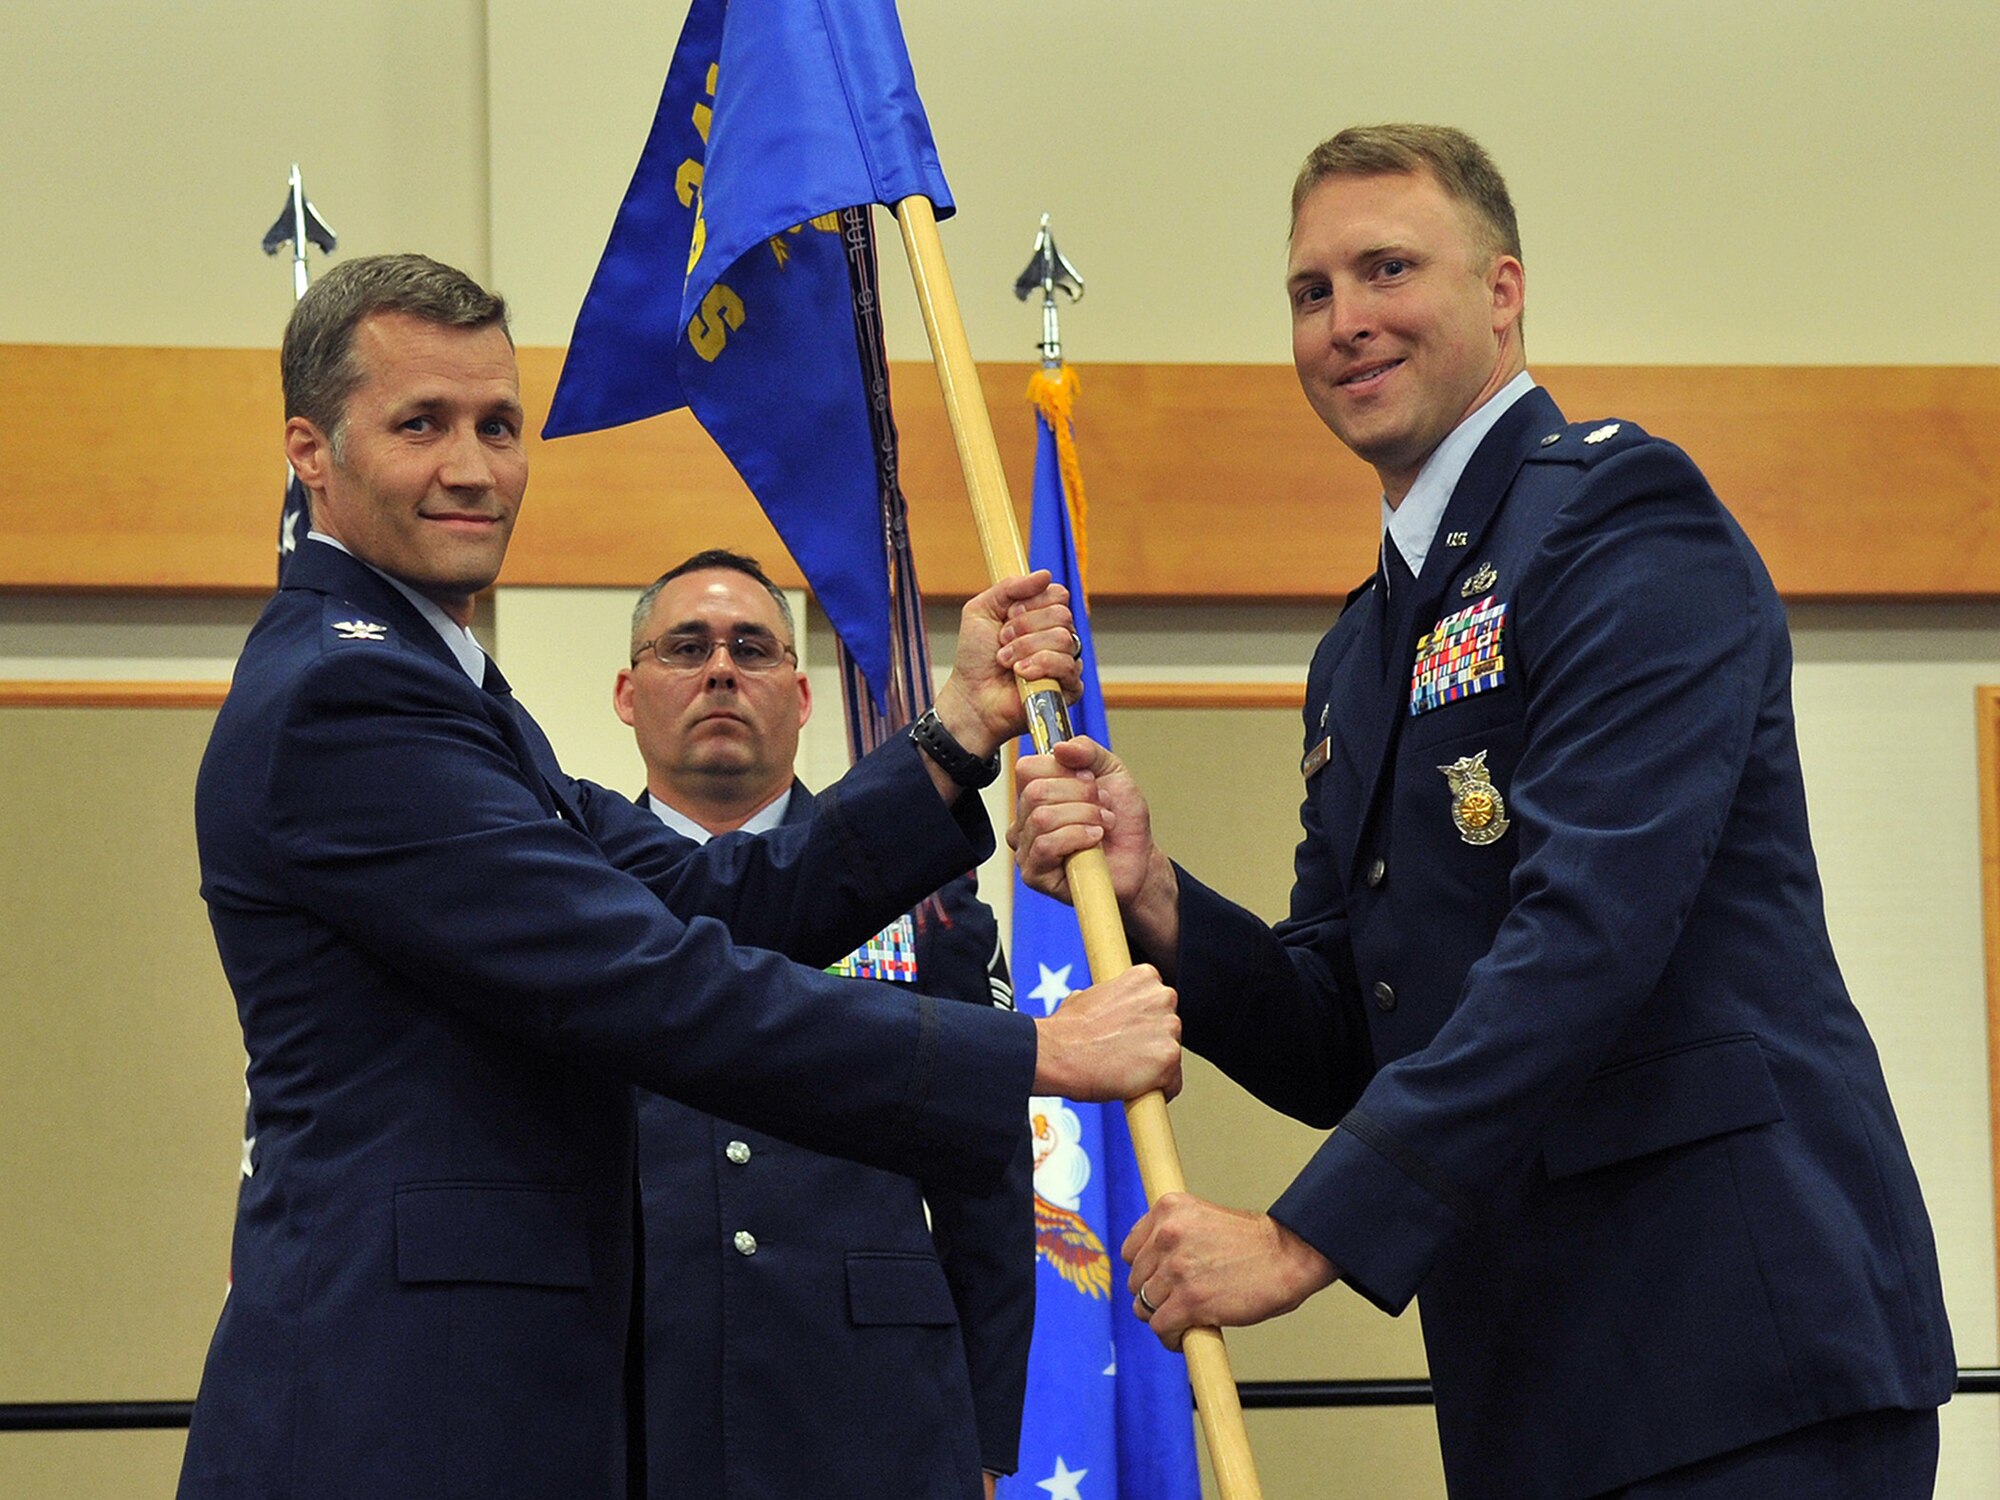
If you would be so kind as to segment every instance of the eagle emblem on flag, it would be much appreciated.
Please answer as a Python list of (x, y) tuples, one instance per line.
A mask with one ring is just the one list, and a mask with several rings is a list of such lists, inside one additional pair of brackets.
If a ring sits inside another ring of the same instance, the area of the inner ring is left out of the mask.
[(1037, 1097), (1030, 1102), (1030, 1120), (1033, 1143), (1034, 1205), (1037, 1253), (1069, 1284), (1089, 1298), (1108, 1298), (1111, 1284), (1111, 1261), (1101, 1241), (1079, 1211), (1081, 1193), (1091, 1176), (1091, 1161), (1081, 1142), (1082, 1125), (1074, 1109), (1058, 1097)]

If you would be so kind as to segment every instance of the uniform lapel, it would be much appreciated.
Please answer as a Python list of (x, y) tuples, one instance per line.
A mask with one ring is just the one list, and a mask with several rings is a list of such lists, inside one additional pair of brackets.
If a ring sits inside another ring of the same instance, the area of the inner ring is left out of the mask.
[[(1417, 637), (1437, 622), (1447, 589), (1468, 554), (1475, 554), (1527, 454), (1543, 434), (1561, 427), (1561, 413), (1547, 393), (1536, 387), (1514, 403), (1479, 444), (1455, 488), (1415, 586), (1413, 608), (1388, 612), (1396, 636), (1388, 644), (1389, 671), (1368, 692), (1357, 674), (1380, 659), (1374, 652), (1349, 652), (1336, 675), (1333, 704), (1365, 705), (1344, 728), (1351, 745), (1358, 792), (1352, 824), (1342, 817), (1344, 868), (1351, 878), (1366, 829), (1387, 784), (1403, 721), (1407, 718), (1410, 681)], [(1447, 545), (1453, 533), (1465, 534), (1463, 546)], [(1381, 619), (1383, 611), (1371, 610), (1371, 618)]]
[[(465, 679), (465, 670), (438, 632), (406, 598), (369, 567), (341, 549), (310, 540), (296, 552), (286, 570), (282, 588), (311, 590), (346, 601), (391, 623), (405, 645), (433, 658), (457, 678)], [(488, 714), (502, 734), (530, 785), (538, 782), (545, 788), (548, 811), (580, 827), (584, 826), (581, 811), (544, 735), (515, 700), (496, 663), (488, 658), (482, 691)]]
[(551, 805), (551, 811), (580, 829), (586, 827), (582, 811), (572, 792), (573, 784), (562, 770), (545, 735), (516, 700), (498, 666), (489, 657), (483, 690), (491, 701), (495, 717), (522, 770), (532, 780), (539, 780)]
[[(1415, 614), (1401, 654), (1406, 687), (1416, 638), (1459, 602), (1456, 592), (1447, 598), (1447, 590), (1468, 559), (1478, 560), (1478, 549), (1524, 461), (1543, 436), (1562, 427), (1562, 414), (1545, 391), (1537, 387), (1520, 398), (1499, 420), (1477, 448), (1449, 502), (1417, 585)], [(1450, 546), (1453, 535), (1463, 535), (1465, 542)]]
[(1383, 714), (1373, 710), (1382, 691), (1383, 611), (1380, 605), (1381, 580), (1379, 575), (1352, 599), (1341, 623), (1352, 625), (1346, 632), (1336, 631), (1323, 701), (1327, 717), (1321, 731), (1330, 742), (1328, 763), (1307, 784), (1307, 795), (1317, 797), (1323, 784), (1332, 794), (1319, 797), (1323, 826), (1334, 847), (1349, 854), (1358, 843), (1363, 807), (1360, 792), (1371, 780), (1382, 751), (1380, 737), (1388, 732)]

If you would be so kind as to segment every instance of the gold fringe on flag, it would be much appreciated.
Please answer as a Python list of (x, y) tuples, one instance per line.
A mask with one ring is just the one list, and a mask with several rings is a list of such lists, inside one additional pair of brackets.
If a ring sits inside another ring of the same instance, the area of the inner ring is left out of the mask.
[(1075, 399), (1080, 389), (1080, 378), (1073, 368), (1065, 364), (1037, 369), (1030, 374), (1027, 396), (1054, 433), (1065, 498), (1077, 553), (1079, 580), (1088, 596), (1087, 504), (1074, 439), (1072, 421)]

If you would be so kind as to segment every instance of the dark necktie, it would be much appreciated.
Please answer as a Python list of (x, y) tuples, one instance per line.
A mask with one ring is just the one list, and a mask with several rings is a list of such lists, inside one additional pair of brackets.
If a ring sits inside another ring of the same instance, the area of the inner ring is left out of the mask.
[(1398, 549), (1389, 530), (1385, 528), (1382, 538), (1382, 552), (1380, 565), (1383, 669), (1389, 673), (1404, 665), (1401, 661), (1415, 600), (1416, 579)]

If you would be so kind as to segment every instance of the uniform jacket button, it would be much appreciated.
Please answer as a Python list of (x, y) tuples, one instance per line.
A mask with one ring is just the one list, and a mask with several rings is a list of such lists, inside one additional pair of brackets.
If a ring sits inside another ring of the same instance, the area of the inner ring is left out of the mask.
[(1385, 981), (1377, 981), (1372, 987), (1372, 996), (1377, 1009), (1384, 1012), (1394, 1011), (1398, 1002), (1393, 987)]
[(1371, 888), (1379, 887), (1383, 882), (1386, 876), (1386, 861), (1380, 858), (1373, 860), (1367, 870), (1365, 878), (1367, 885)]
[(740, 1140), (731, 1140), (725, 1148), (725, 1155), (730, 1162), (739, 1165), (745, 1164), (751, 1159), (752, 1153), (748, 1144)]
[(734, 1248), (742, 1255), (747, 1257), (755, 1254), (758, 1248), (756, 1239), (748, 1230), (738, 1230), (733, 1237)]

